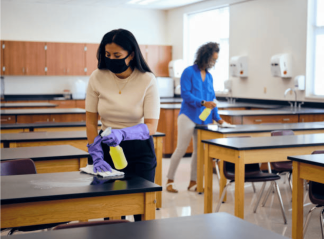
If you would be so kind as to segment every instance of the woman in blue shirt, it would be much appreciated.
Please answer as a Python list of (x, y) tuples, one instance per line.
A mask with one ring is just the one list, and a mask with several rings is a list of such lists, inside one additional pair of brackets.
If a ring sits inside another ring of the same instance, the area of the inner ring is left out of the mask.
[[(189, 191), (196, 191), (197, 163), (197, 133), (195, 129), (195, 124), (211, 124), (214, 120), (221, 124), (225, 122), (219, 116), (215, 101), (216, 99), (215, 92), (213, 86), (213, 77), (207, 70), (214, 66), (218, 58), (219, 48), (219, 44), (212, 42), (208, 43), (203, 45), (198, 49), (194, 65), (187, 67), (182, 74), (180, 79), (181, 89), (181, 96), (183, 100), (180, 112), (178, 118), (178, 130), (177, 147), (171, 158), (171, 161), (167, 177), (168, 177), (166, 188), (168, 192), (178, 193), (178, 192), (174, 187), (174, 179), (177, 168), (181, 159), (184, 155), (192, 137), (193, 137), (193, 149), (191, 165), (191, 171), (190, 182), (188, 188)], [(198, 117), (205, 108), (209, 108), (212, 109), (210, 114), (204, 122)]]

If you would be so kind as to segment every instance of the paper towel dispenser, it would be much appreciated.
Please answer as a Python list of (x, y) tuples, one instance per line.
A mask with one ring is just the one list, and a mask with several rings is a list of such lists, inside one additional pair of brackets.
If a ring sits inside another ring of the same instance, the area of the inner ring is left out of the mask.
[(271, 61), (271, 70), (272, 76), (277, 77), (287, 78), (291, 78), (292, 76), (292, 56), (289, 54), (280, 54), (272, 56)]
[(231, 76), (236, 77), (247, 77), (248, 75), (248, 61), (247, 56), (233, 56), (235, 57), (231, 57), (230, 62), (230, 72)]
[(173, 78), (180, 78), (182, 73), (185, 68), (185, 65), (183, 60), (181, 59), (176, 59), (178, 60), (173, 60), (169, 62), (168, 66), (169, 72), (169, 76)]
[(294, 85), (296, 89), (301, 90), (305, 90), (305, 76), (303, 75), (298, 75), (300, 76), (296, 76), (294, 79)]

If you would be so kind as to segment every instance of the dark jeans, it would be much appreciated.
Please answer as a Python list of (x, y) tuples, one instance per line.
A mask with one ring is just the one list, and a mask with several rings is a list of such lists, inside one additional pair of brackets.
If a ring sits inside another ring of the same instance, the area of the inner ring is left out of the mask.
[[(155, 174), (155, 170), (157, 162), (156, 161), (156, 157), (154, 149), (154, 145), (152, 136), (146, 140), (139, 140), (121, 141), (120, 146), (123, 150), (128, 163), (127, 167), (119, 171), (125, 172), (125, 174), (130, 174), (139, 176), (149, 181), (154, 182)], [(101, 144), (104, 152), (104, 159), (111, 167), (115, 169), (113, 162), (109, 153), (110, 147), (105, 144)], [(141, 215), (134, 215), (135, 221), (141, 221)], [(92, 160), (90, 156), (89, 164), (92, 164)], [(98, 133), (101, 134), (102, 130)]]

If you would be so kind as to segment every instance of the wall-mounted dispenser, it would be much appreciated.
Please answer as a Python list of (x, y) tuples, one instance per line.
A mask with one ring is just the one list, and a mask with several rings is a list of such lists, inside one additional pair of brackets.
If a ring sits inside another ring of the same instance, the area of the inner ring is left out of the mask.
[(298, 75), (300, 76), (296, 76), (294, 79), (294, 83), (295, 89), (301, 90), (305, 90), (305, 76), (303, 75)]
[(231, 76), (236, 77), (247, 77), (248, 75), (248, 61), (247, 56), (233, 56), (235, 57), (231, 57), (230, 62), (230, 72)]
[(289, 54), (280, 54), (272, 56), (271, 61), (271, 70), (272, 76), (277, 77), (287, 78), (291, 78), (292, 76), (292, 56)]

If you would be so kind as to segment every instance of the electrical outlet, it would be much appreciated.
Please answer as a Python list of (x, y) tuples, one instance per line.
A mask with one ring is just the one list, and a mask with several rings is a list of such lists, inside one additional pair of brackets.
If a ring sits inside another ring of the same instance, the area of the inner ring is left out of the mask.
[(264, 86), (264, 92), (266, 95), (267, 90), (266, 86), (265, 88)]

